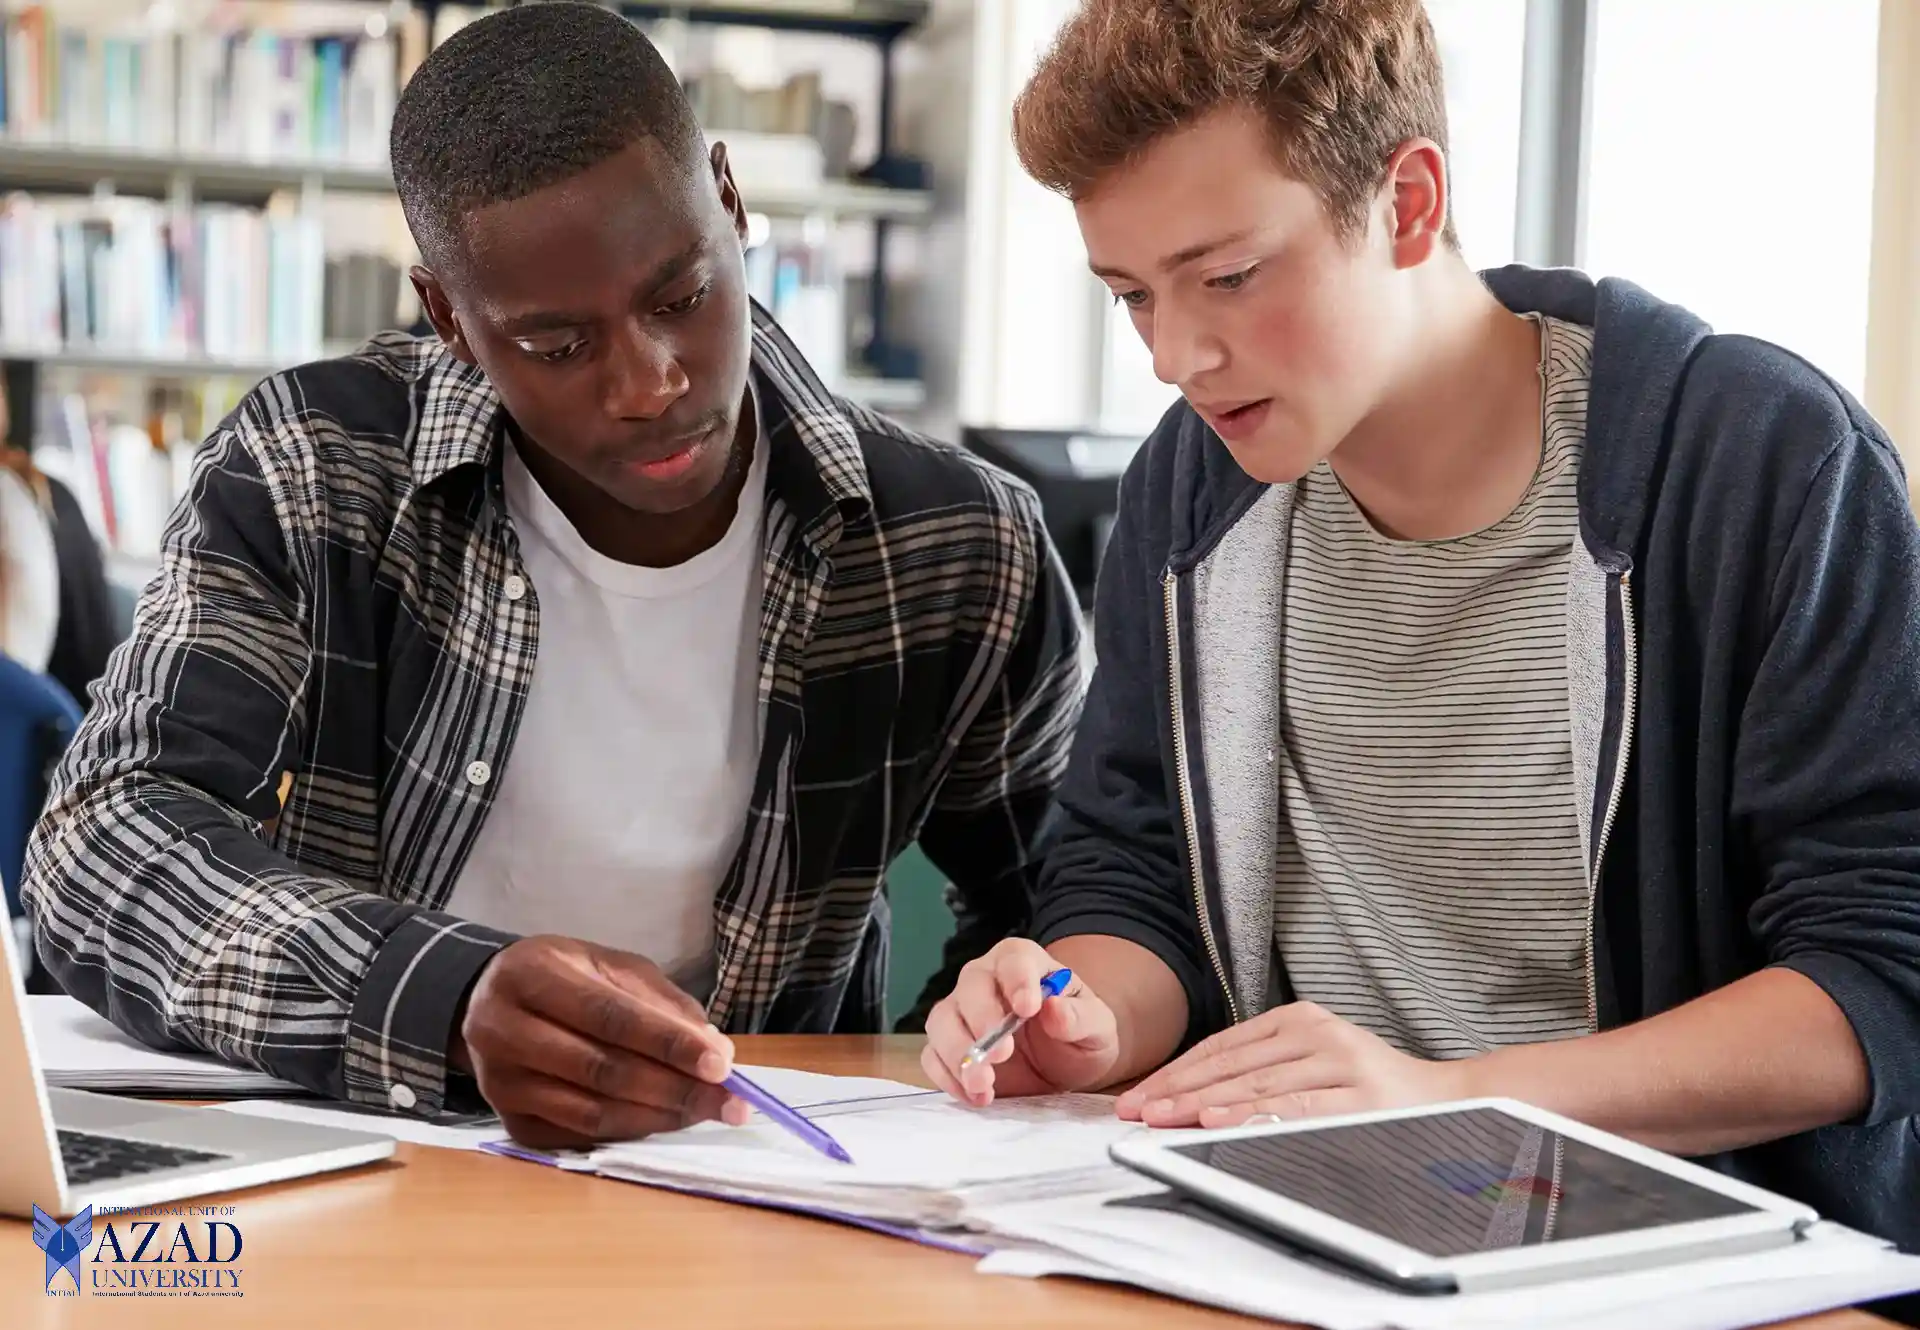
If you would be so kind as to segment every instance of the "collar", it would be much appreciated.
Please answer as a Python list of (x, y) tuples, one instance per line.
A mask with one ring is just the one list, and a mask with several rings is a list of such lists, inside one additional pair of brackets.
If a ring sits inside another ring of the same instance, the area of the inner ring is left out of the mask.
[(504, 409), (488, 381), (477, 367), (464, 364), (442, 347), (424, 376), (424, 390), (420, 398), (410, 454), (416, 486), (424, 488), (462, 466), (486, 466), (496, 458), (504, 431)]
[(752, 341), (751, 371), (769, 452), (768, 497), (785, 505), (798, 521), (800, 536), (817, 556), (825, 553), (836, 541), (848, 522), (857, 520), (871, 510), (872, 492), (859, 434), (846, 406), (831, 394), (767, 310), (752, 301), (750, 312)]
[[(799, 521), (802, 538), (819, 553), (830, 547), (846, 524), (871, 509), (872, 494), (858, 431), (841, 403), (827, 389), (771, 315), (756, 301), (750, 301), (750, 371), (753, 402), (769, 452), (768, 493), (786, 503)], [(425, 377), (410, 459), (417, 486), (427, 487), (460, 467), (489, 467), (499, 455), (506, 417), (501, 402), (482, 372), (442, 350)]]

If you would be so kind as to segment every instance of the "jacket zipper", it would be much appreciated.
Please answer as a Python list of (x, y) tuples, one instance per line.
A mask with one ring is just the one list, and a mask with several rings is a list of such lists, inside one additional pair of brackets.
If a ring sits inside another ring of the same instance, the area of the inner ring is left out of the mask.
[(1182, 656), (1178, 625), (1176, 578), (1170, 568), (1163, 574), (1163, 596), (1166, 620), (1172, 725), (1174, 738), (1177, 791), (1185, 836), (1191, 889), (1204, 945), (1227, 1005), (1230, 1023), (1239, 1024), (1239, 1011), (1213, 929), (1206, 901), (1188, 755), (1183, 699)]
[(1596, 918), (1604, 857), (1621, 799), (1633, 737), (1637, 694), (1637, 641), (1630, 590), (1630, 573), (1622, 572), (1617, 580), (1624, 642), (1624, 692), (1621, 716), (1621, 729), (1607, 803), (1594, 858), (1585, 941), (1585, 962), (1589, 1023), (1592, 1031), (1599, 1032), (1595, 944)]

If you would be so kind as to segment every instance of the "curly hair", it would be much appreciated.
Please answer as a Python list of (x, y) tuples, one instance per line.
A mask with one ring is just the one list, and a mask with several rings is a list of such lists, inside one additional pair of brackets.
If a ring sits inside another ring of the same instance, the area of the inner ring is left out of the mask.
[[(1434, 34), (1421, 0), (1086, 0), (1062, 28), (1013, 106), (1014, 140), (1023, 167), (1042, 185), (1077, 200), (1163, 135), (1224, 107), (1249, 107), (1267, 124), (1279, 165), (1320, 192), (1334, 227), (1345, 237), (1358, 233), (1394, 149), (1419, 136), (1448, 147), (1442, 70)], [(1444, 239), (1458, 247), (1451, 218)]]

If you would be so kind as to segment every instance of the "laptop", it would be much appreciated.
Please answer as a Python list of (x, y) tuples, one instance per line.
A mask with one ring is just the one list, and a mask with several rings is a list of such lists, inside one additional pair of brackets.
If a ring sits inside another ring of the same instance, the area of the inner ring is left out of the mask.
[(88, 1208), (146, 1206), (216, 1192), (225, 1192), (374, 1162), (392, 1156), (396, 1144), (391, 1137), (46, 1087), (37, 1062), (11, 937), (0, 937), (0, 1076), (0, 1215), (29, 1217), (34, 1206), (61, 1218)]

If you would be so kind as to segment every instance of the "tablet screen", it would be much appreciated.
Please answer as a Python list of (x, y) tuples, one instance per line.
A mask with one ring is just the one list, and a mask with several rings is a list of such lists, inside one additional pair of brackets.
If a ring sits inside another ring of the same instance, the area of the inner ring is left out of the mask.
[(1472, 1109), (1300, 1132), (1288, 1132), (1170, 1147), (1176, 1153), (1438, 1259), (1624, 1232), (1645, 1228), (1752, 1213), (1749, 1205), (1495, 1109)]

